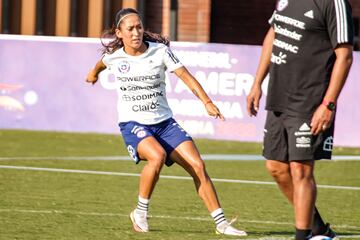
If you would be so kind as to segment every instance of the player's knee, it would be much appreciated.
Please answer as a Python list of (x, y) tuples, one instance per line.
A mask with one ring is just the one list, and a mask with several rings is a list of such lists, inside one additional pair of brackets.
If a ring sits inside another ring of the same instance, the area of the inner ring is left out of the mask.
[(205, 171), (205, 165), (203, 161), (196, 161), (193, 165), (194, 168), (197, 173), (204, 173)]
[(165, 163), (167, 156), (165, 151), (160, 151), (158, 152), (157, 152), (148, 157), (148, 164), (154, 168), (157, 169), (161, 169), (162, 167)]
[(192, 167), (194, 172), (195, 172), (196, 175), (200, 180), (206, 177), (205, 166), (204, 162), (202, 161), (196, 161), (192, 163)]

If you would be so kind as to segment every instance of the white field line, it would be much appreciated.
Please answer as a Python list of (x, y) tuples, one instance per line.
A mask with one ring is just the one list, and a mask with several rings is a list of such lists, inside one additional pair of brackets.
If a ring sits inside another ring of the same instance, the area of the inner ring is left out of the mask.
[[(75, 211), (61, 210), (55, 210), (57, 209), (49, 210), (40, 210), (18, 209), (0, 209), (0, 213), (5, 212), (11, 213), (12, 212), (22, 213), (47, 214), (70, 214), (75, 215), (92, 216), (115, 217), (129, 217), (129, 214), (112, 213), (90, 212)], [(214, 221), (209, 217), (187, 217), (163, 215), (149, 215), (149, 218), (173, 219), (179, 220), (202, 221)], [(264, 224), (273, 225), (288, 225), (292, 226), (294, 223), (286, 222), (271, 221), (251, 220), (237, 218), (237, 222), (250, 223)], [(339, 229), (360, 230), (360, 226), (342, 225), (332, 225), (332, 227)]]
[[(18, 166), (0, 165), (0, 169), (14, 169), (19, 170), (42, 171), (53, 172), (76, 173), (84, 174), (105, 175), (120, 176), (139, 177), (141, 174), (133, 173), (109, 172), (102, 171), (80, 170), (68, 169), (48, 168), (30, 167), (22, 166)], [(240, 183), (246, 184), (269, 185), (277, 185), (273, 182), (261, 181), (243, 180), (231, 179), (226, 179), (212, 178), (212, 182), (217, 182)], [(321, 185), (316, 185), (320, 188), (330, 189), (345, 190), (353, 190), (357, 191), (360, 190), (360, 187), (343, 186)], [(187, 180), (194, 180), (190, 177), (180, 176), (160, 175), (160, 178), (166, 179)]]
[[(43, 157), (0, 157), (0, 160), (102, 160), (106, 161), (127, 160), (132, 160), (128, 155), (124, 156), (76, 156), (58, 157), (54, 156), (54, 157), (49, 156)], [(214, 160), (237, 161), (250, 161), (265, 160), (263, 156), (259, 155), (243, 154), (204, 154), (200, 156), (205, 160)], [(360, 155), (334, 155), (332, 161), (360, 161)]]

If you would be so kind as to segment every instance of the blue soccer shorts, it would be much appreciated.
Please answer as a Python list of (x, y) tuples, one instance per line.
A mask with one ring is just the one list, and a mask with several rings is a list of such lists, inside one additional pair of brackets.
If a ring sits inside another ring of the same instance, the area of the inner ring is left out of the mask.
[(144, 139), (151, 136), (155, 138), (166, 151), (167, 157), (165, 164), (170, 167), (174, 163), (169, 157), (173, 150), (179, 145), (183, 142), (188, 141), (192, 141), (192, 139), (186, 132), (173, 118), (170, 118), (158, 124), (151, 125), (147, 125), (132, 121), (121, 123), (119, 125), (122, 135), (131, 158), (138, 164), (141, 160), (138, 154), (137, 148), (139, 143)]

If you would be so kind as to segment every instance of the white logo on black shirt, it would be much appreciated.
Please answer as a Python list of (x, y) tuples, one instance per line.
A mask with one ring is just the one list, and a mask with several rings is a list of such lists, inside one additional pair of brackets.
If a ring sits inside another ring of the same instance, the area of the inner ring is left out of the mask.
[(314, 19), (314, 15), (313, 10), (311, 10), (307, 12), (303, 15), (309, 18)]
[(288, 0), (279, 0), (277, 4), (277, 10), (279, 11), (283, 11), (288, 5)]
[(287, 55), (282, 53), (281, 51), (279, 54), (279, 56), (277, 56), (272, 53), (271, 59), (271, 63), (272, 62), (279, 65), (284, 64), (286, 64), (286, 61)]

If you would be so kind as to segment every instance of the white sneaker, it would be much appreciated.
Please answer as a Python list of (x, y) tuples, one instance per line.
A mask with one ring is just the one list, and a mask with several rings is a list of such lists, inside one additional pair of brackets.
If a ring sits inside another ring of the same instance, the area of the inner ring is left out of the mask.
[(130, 218), (133, 224), (133, 229), (137, 232), (149, 232), (149, 228), (147, 219), (147, 215), (146, 213), (142, 214), (137, 213), (135, 208), (130, 214)]
[(216, 234), (221, 234), (235, 236), (247, 236), (247, 233), (245, 231), (239, 230), (235, 228), (232, 226), (230, 225), (234, 222), (232, 220), (230, 223), (226, 221), (226, 222), (221, 223), (220, 225), (216, 227)]

